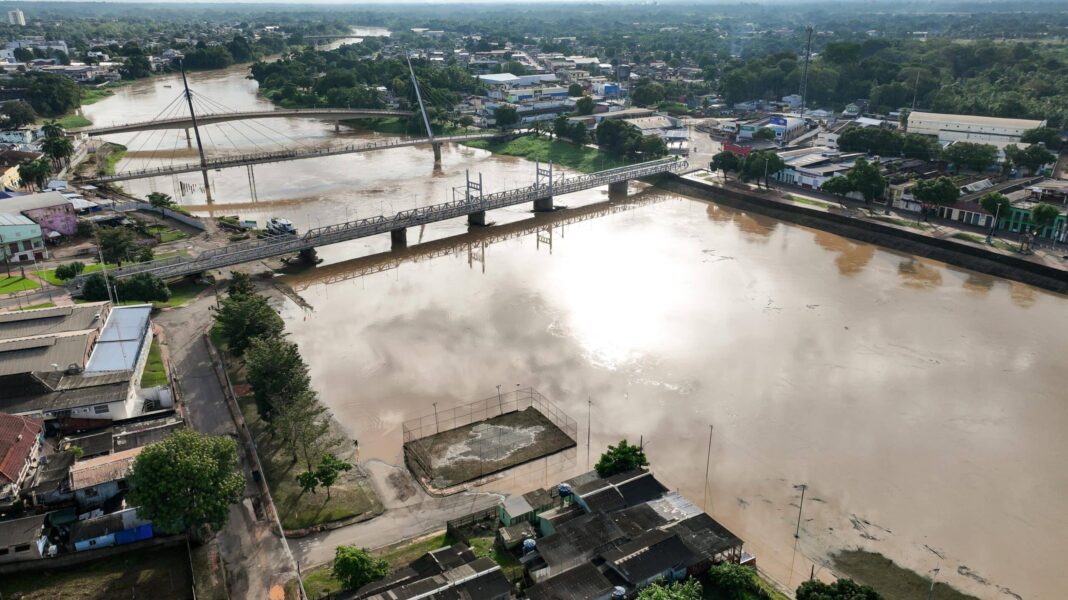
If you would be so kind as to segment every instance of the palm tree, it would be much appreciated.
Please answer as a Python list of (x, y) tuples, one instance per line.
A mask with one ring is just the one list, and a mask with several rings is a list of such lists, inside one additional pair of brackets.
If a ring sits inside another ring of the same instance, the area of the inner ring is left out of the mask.
[(51, 120), (44, 124), (41, 129), (46, 139), (60, 138), (63, 137), (64, 129), (57, 121)]
[(58, 167), (62, 161), (68, 158), (73, 154), (74, 150), (73, 144), (70, 139), (62, 136), (58, 137), (47, 137), (46, 133), (46, 138), (42, 143), (41, 147), (45, 154), (51, 158), (54, 166)]
[(19, 165), (19, 175), (23, 184), (32, 189), (35, 186), (39, 189), (45, 185), (46, 181), (52, 170), (51, 165), (46, 161), (42, 159), (24, 160)]

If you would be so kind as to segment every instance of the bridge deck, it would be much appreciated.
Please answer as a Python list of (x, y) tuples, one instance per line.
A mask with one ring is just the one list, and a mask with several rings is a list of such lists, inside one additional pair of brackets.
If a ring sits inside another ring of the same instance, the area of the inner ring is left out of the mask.
[[(284, 109), (264, 111), (249, 111), (226, 113), (212, 113), (197, 115), (198, 126), (239, 120), (300, 117), (339, 120), (361, 118), (404, 117), (413, 115), (412, 111), (367, 109)], [(120, 133), (164, 129), (180, 129), (192, 127), (192, 119), (188, 116), (166, 119), (74, 129), (69, 130), (68, 134), (84, 134), (88, 136), (96, 136)]]
[[(377, 216), (313, 229), (302, 235), (274, 236), (269, 238), (238, 243), (221, 248), (205, 251), (193, 258), (178, 257), (124, 266), (108, 273), (111, 277), (121, 278), (147, 272), (163, 278), (177, 277), (298, 252), (327, 245), (465, 216), (474, 213), (496, 209), (593, 188), (613, 183), (665, 173), (682, 173), (689, 165), (684, 159), (668, 158), (589, 174), (557, 179), (552, 185), (538, 184), (495, 193), (478, 198), (465, 199), (400, 212), (390, 216)], [(71, 282), (78, 288), (84, 281), (84, 275)]]

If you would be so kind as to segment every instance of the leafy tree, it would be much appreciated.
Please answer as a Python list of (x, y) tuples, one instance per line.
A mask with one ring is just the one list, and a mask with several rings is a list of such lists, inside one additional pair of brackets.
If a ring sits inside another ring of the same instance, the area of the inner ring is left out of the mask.
[(760, 127), (757, 131), (753, 133), (753, 139), (758, 140), (765, 140), (770, 141), (776, 139), (775, 131), (769, 128), (765, 127)]
[(1032, 208), (1031, 213), (1031, 224), (1034, 231), (1041, 231), (1047, 227), (1053, 225), (1060, 214), (1059, 208), (1053, 204), (1045, 203), (1039, 203)]
[(600, 477), (609, 477), (613, 475), (647, 466), (648, 462), (643, 450), (639, 446), (631, 445), (625, 439), (615, 446), (609, 445), (607, 451), (603, 453), (594, 467)]
[(882, 196), (886, 186), (886, 179), (881, 175), (878, 161), (870, 162), (860, 156), (849, 171), (847, 176), (854, 191), (860, 192), (863, 196), (866, 204), (870, 206), (873, 200)]
[(845, 196), (854, 191), (853, 182), (846, 176), (835, 176), (823, 183), (820, 189), (828, 193), (840, 196)]
[(757, 590), (757, 585), (754, 580), (755, 574), (753, 569), (736, 563), (726, 562), (712, 567), (708, 574), (710, 583), (730, 600), (741, 600)]
[(943, 150), (942, 155), (944, 160), (959, 167), (979, 172), (984, 171), (997, 162), (997, 149), (994, 145), (958, 141), (951, 144)]
[(32, 50), (28, 48), (18, 47), (13, 50), (13, 55), (16, 61), (25, 63), (33, 60), (35, 56)]
[(571, 97), (579, 97), (584, 95), (583, 87), (577, 83), (571, 83), (568, 88), (568, 95)]
[(662, 138), (656, 135), (651, 134), (642, 136), (639, 143), (638, 151), (645, 160), (663, 157), (668, 154), (668, 149), (666, 144)]
[(1056, 156), (1041, 146), (1037, 145), (1032, 145), (1025, 149), (1021, 150), (1015, 145), (1010, 145), (1005, 148), (1005, 155), (1007, 160), (1018, 166), (1026, 167), (1030, 173), (1035, 174), (1045, 165), (1052, 163), (1056, 161)]
[(231, 278), (227, 289), (227, 293), (229, 297), (245, 296), (250, 295), (255, 293), (255, 287), (250, 276), (246, 273), (239, 271), (230, 271)]
[(315, 494), (319, 481), (315, 472), (310, 470), (304, 471), (298, 474), (296, 478), (299, 486), (301, 487), (302, 493), (310, 492)]
[(165, 302), (170, 299), (171, 293), (166, 283), (158, 277), (150, 273), (139, 273), (117, 281), (117, 294), (119, 299), (124, 300), (156, 301)]
[(588, 140), (589, 137), (587, 128), (585, 124), (580, 122), (576, 122), (571, 125), (567, 138), (568, 136), (575, 144), (585, 144)]
[(569, 138), (571, 131), (569, 119), (565, 115), (560, 115), (553, 120), (552, 133), (558, 138)]
[(744, 162), (741, 173), (742, 179), (746, 181), (755, 179), (759, 183), (762, 177), (764, 179), (765, 187), (770, 187), (770, 178), (777, 173), (785, 168), (785, 161), (774, 152), (768, 151), (758, 151), (750, 154)]
[(663, 85), (647, 80), (641, 80), (634, 88), (631, 93), (631, 98), (635, 106), (653, 106), (664, 100), (665, 96), (665, 90)]
[(19, 176), (22, 183), (28, 187), (35, 187), (39, 189), (43, 188), (52, 172), (52, 166), (49, 161), (43, 158), (33, 160), (24, 160), (19, 163)]
[(42, 73), (34, 75), (27, 89), (27, 100), (37, 114), (48, 117), (58, 117), (80, 106), (81, 92), (79, 87), (69, 78), (59, 75)]
[(139, 54), (139, 55), (128, 56), (122, 67), (120, 67), (119, 71), (122, 78), (127, 80), (145, 78), (150, 76), (152, 72), (152, 68), (151, 63), (148, 57)]
[(817, 580), (804, 581), (798, 588), (796, 594), (796, 600), (882, 600), (881, 596), (870, 587), (860, 585), (849, 579), (840, 579), (832, 584), (827, 584)]
[(960, 190), (952, 179), (943, 176), (935, 179), (925, 179), (918, 182), (913, 186), (913, 196), (923, 204), (925, 211), (930, 211), (936, 206), (943, 206), (952, 204), (959, 198)]
[(99, 229), (97, 234), (99, 247), (105, 263), (120, 265), (125, 261), (131, 261), (135, 259), (140, 248), (132, 231), (125, 227), (112, 227), (114, 228)]
[(341, 473), (349, 471), (353, 468), (352, 464), (341, 460), (332, 454), (326, 453), (322, 458), (315, 472), (316, 479), (327, 491), (327, 498), (330, 499), (330, 489), (336, 482)]
[(713, 156), (709, 166), (712, 171), (722, 171), (725, 178), (727, 173), (732, 171), (737, 172), (741, 165), (741, 160), (737, 154), (727, 151), (721, 151)]
[(516, 107), (501, 105), (494, 109), (494, 117), (496, 125), (501, 129), (507, 128), (516, 124), (519, 122), (519, 116)]
[(4, 103), (0, 109), (0, 115), (2, 115), (7, 119), (4, 123), (5, 127), (14, 129), (33, 124), (36, 120), (37, 116), (31, 105), (23, 101), (10, 101)]
[(580, 115), (589, 115), (593, 113), (595, 106), (595, 102), (591, 96), (583, 96), (576, 101), (576, 112)]
[(189, 52), (185, 53), (183, 61), (188, 68), (195, 69), (219, 69), (229, 66), (234, 63), (234, 59), (227, 47), (223, 46), (210, 46), (212, 47), (197, 48)]
[(180, 429), (161, 442), (145, 447), (135, 460), (126, 480), (130, 489), (127, 498), (130, 504), (138, 507), (139, 515), (153, 522), (154, 527), (169, 533), (180, 533), (204, 525), (218, 531), (228, 520), (229, 507), (241, 499), (245, 482), (239, 471), (235, 440), (224, 436), (206, 436), (190, 429)]
[(336, 550), (332, 568), (333, 574), (345, 585), (346, 589), (355, 590), (367, 584), (383, 578), (389, 574), (389, 561), (372, 556), (368, 550), (352, 546), (338, 546)]
[(1021, 140), (1024, 143), (1032, 144), (1043, 143), (1048, 148), (1052, 150), (1059, 150), (1063, 144), (1063, 140), (1057, 130), (1047, 127), (1041, 127), (1028, 130), (1023, 133)]
[(670, 584), (658, 582), (650, 585), (642, 589), (637, 596), (637, 600), (701, 600), (703, 591), (700, 583), (694, 579), (689, 579), (684, 582), (675, 582)]
[(941, 151), (941, 147), (935, 137), (918, 134), (907, 133), (902, 137), (901, 153), (904, 157), (925, 160), (933, 160), (939, 158)]
[(151, 192), (145, 197), (153, 207), (160, 209), (162, 217), (166, 218), (166, 209), (174, 207), (176, 204), (174, 200), (167, 194), (159, 192)]
[(84, 272), (85, 264), (79, 261), (74, 261), (58, 266), (55, 270), (55, 274), (56, 278), (64, 281), (72, 279)]
[(88, 301), (100, 301), (109, 299), (109, 290), (106, 278), (102, 273), (93, 273), (87, 277), (82, 287), (81, 293), (83, 298)]
[(248, 381), (252, 387), (260, 412), (270, 420), (272, 409), (281, 406), (309, 388), (311, 384), (307, 366), (302, 357), (296, 344), (278, 336), (267, 336), (253, 339), (248, 349), (246, 359)]
[(999, 222), (1010, 214), (1011, 208), (1011, 202), (1008, 197), (1003, 194), (996, 192), (990, 192), (983, 195), (979, 200), (980, 206), (991, 215), (995, 215), (995, 219), (992, 228), (996, 230)]
[(840, 150), (847, 152), (862, 152), (882, 156), (898, 156), (902, 154), (904, 141), (903, 136), (890, 130), (879, 127), (851, 127), (840, 133), (837, 143)]
[(598, 144), (612, 154), (619, 156), (633, 156), (637, 154), (642, 138), (640, 130), (632, 124), (620, 119), (603, 119), (597, 126), (595, 133), (596, 140)]
[(274, 337), (280, 335), (284, 328), (284, 324), (281, 318), (269, 305), (266, 298), (257, 294), (247, 296), (231, 297), (223, 300), (217, 313), (217, 321), (229, 349), (235, 356), (241, 356), (251, 344), (253, 339), (263, 337)]

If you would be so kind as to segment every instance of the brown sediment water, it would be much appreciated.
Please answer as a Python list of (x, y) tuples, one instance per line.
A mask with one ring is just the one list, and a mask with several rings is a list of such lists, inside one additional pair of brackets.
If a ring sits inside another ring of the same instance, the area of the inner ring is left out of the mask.
[[(499, 240), (456, 219), (408, 232), (409, 244), (432, 243), (435, 251), (389, 254), (388, 235), (322, 248), (323, 266), (284, 278), (313, 308), (287, 305), (284, 314), (322, 397), (361, 446), (362, 457), (401, 463), (401, 422), (430, 413), (434, 402), (451, 407), (519, 386), (536, 388), (580, 424), (576, 459), (487, 484), (489, 490), (518, 491), (553, 483), (586, 468), (587, 399), (592, 399), (592, 461), (610, 443), (643, 438), (658, 478), (698, 502), (744, 539), (764, 570), (791, 588), (815, 570), (821, 578), (834, 568), (825, 561), (836, 550), (855, 547), (878, 552), (921, 574), (940, 567), (939, 580), (981, 598), (1058, 598), (1063, 594), (1062, 555), (1068, 544), (1068, 436), (1067, 298), (1038, 289), (672, 193), (631, 186), (637, 197), (656, 201), (574, 222), (532, 215), (526, 205), (495, 211), (488, 217), (516, 234)], [(488, 192), (532, 182), (532, 163), (453, 146), (436, 169), (426, 149), (413, 148), (256, 167), (260, 202), (251, 203), (245, 169), (213, 172), (219, 202), (210, 209), (257, 219), (285, 215), (301, 228), (443, 202), (470, 172), (482, 173)], [(177, 92), (159, 80), (130, 86), (86, 110), (91, 118), (157, 111)], [(241, 110), (266, 105), (242, 70), (193, 74), (193, 87)], [(285, 118), (270, 123), (310, 142), (331, 143), (333, 124)], [(606, 202), (607, 190), (592, 190), (557, 199), (579, 210)], [(714, 425), (709, 486), (703, 485), (710, 424)], [(794, 538), (801, 484), (807, 484), (799, 539)], [(134, 184), (170, 193), (171, 179)], [(181, 199), (205, 213), (202, 196)], [(180, 178), (197, 184), (199, 173)]]

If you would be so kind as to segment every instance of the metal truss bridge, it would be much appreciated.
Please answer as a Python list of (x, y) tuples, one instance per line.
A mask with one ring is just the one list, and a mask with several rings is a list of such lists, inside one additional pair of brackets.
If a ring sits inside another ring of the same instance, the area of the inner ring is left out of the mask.
[[(300, 117), (334, 121), (364, 118), (405, 117), (412, 116), (413, 112), (397, 110), (319, 108), (315, 109), (286, 109), (259, 111), (222, 112), (196, 115), (197, 125), (206, 125), (241, 120)], [(94, 136), (161, 129), (184, 129), (194, 126), (191, 115), (173, 118), (68, 130), (67, 134)]]
[[(537, 180), (533, 185), (484, 195), (470, 193), (474, 187), (470, 180), (463, 199), (399, 212), (391, 216), (378, 216), (312, 229), (301, 236), (283, 235), (233, 244), (225, 247), (205, 251), (193, 258), (177, 257), (129, 265), (107, 272), (111, 278), (123, 278), (142, 273), (150, 273), (161, 278), (171, 278), (195, 274), (248, 262), (297, 253), (328, 245), (384, 233), (391, 233), (395, 241), (403, 239), (408, 228), (466, 216), (473, 223), (485, 223), (485, 211), (527, 203), (552, 209), (552, 197), (607, 185), (611, 188), (635, 179), (669, 173), (682, 173), (689, 167), (687, 161), (675, 158), (667, 158), (598, 172), (553, 180), (551, 174), (547, 184)], [(72, 287), (79, 289), (85, 280), (85, 275), (72, 280)]]

